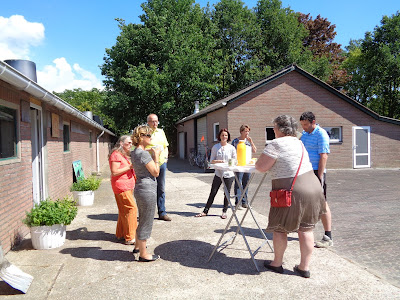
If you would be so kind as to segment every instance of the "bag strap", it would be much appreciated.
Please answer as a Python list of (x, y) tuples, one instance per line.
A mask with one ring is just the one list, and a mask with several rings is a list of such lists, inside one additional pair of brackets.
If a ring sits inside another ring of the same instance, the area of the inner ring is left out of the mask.
[(299, 166), (295, 176), (293, 180), (292, 185), (290, 191), (292, 191), (299, 172), (302, 162), (304, 153), (304, 147), (302, 143), (301, 142), (302, 150), (302, 154)]

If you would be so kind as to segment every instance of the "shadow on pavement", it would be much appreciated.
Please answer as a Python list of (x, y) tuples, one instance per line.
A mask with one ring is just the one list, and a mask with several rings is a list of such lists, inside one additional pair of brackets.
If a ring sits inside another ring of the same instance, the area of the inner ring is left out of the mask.
[[(229, 257), (222, 253), (218, 252), (215, 253), (210, 262), (207, 262), (208, 258), (212, 252), (214, 247), (213, 245), (201, 241), (193, 240), (178, 240), (162, 244), (156, 247), (154, 252), (162, 257), (162, 259), (167, 261), (176, 262), (186, 267), (201, 269), (213, 269), (219, 272), (230, 275), (239, 274), (252, 275), (256, 275), (260, 274), (256, 270), (252, 262), (249, 262), (250, 258), (242, 259), (244, 258), (239, 258)], [(257, 261), (261, 271), (265, 271), (261, 267), (262, 261)]]
[(76, 258), (88, 259), (88, 258), (96, 260), (107, 261), (117, 261), (128, 262), (136, 260), (133, 254), (132, 251), (114, 250), (116, 249), (110, 250), (104, 250), (100, 247), (78, 247), (74, 248), (64, 248), (59, 252), (63, 254), (68, 254)]
[(117, 242), (115, 235), (116, 234), (107, 233), (103, 231), (88, 231), (86, 227), (82, 227), (71, 231), (67, 231), (66, 239), (71, 240), (86, 240), (97, 241), (101, 240), (104, 241)]
[(13, 295), (23, 295), (24, 293), (16, 289), (15, 289), (5, 282), (4, 281), (0, 281), (0, 296)]
[(97, 220), (116, 221), (118, 220), (118, 214), (96, 214), (94, 215), (88, 215), (86, 216), (90, 219)]

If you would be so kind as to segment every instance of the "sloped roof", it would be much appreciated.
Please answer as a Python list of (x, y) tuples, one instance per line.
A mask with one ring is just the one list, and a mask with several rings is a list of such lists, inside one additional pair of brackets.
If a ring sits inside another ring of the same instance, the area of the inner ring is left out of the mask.
[(10, 84), (18, 90), (22, 90), (33, 96), (38, 99), (67, 113), (74, 116), (88, 124), (96, 128), (109, 134), (110, 135), (115, 136), (115, 134), (84, 114), (73, 106), (66, 102), (60, 98), (42, 87), (20, 72), (4, 62), (0, 60), (0, 79)]
[(293, 71), (295, 71), (311, 80), (323, 88), (334, 94), (343, 100), (349, 103), (370, 116), (377, 120), (394, 124), (400, 125), (400, 120), (386, 117), (380, 115), (361, 104), (355, 100), (341, 92), (294, 64), (292, 64), (269, 76), (241, 90), (215, 102), (199, 111), (199, 112), (188, 116), (175, 123), (180, 124), (192, 119), (196, 119), (202, 117), (211, 112), (220, 109), (239, 98), (281, 77)]

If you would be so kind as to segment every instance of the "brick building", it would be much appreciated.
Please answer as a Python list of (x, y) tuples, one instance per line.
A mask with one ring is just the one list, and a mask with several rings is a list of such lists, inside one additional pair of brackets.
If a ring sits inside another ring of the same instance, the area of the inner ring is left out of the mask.
[[(85, 176), (99, 171), (101, 166), (106, 163), (111, 141), (114, 140), (114, 134), (92, 119), (37, 84), (35, 66), (33, 73), (23, 68), (22, 73), (4, 62), (0, 61), (0, 242), (5, 253), (29, 232), (27, 227), (21, 223), (25, 216), (25, 212), (31, 209), (34, 203), (38, 203), (48, 197), (53, 199), (62, 198), (67, 195), (71, 195), (69, 189), (73, 182), (74, 175), (72, 162), (80, 160)], [(34, 63), (25, 61), (18, 61), (26, 67)]]
[[(295, 65), (292, 65), (238, 92), (228, 96), (189, 116), (177, 122), (178, 140), (178, 154), (180, 158), (187, 158), (190, 149), (194, 148), (204, 152), (204, 143), (211, 148), (217, 141), (216, 136), (220, 128), (228, 128), (233, 138), (239, 136), (239, 129), (242, 124), (248, 124), (251, 129), (251, 135), (257, 147), (257, 153), (252, 157), (258, 157), (263, 150), (266, 143), (274, 138), (272, 121), (277, 115), (288, 114), (298, 120), (301, 114), (306, 111), (313, 111), (321, 127), (325, 128), (330, 136), (330, 143), (331, 153), (328, 160), (327, 167), (332, 169), (343, 168), (377, 168), (400, 167), (400, 120), (380, 116), (351, 98), (313, 76)], [(203, 136), (205, 142), (201, 142)], [(299, 124), (299, 131), (302, 130)]]

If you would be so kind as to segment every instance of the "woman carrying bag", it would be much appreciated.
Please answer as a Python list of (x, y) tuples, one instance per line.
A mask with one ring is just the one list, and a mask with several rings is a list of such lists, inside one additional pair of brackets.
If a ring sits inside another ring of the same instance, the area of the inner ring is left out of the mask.
[(257, 161), (255, 167), (258, 171), (264, 172), (269, 171), (272, 179), (272, 190), (292, 190), (291, 203), (290, 207), (271, 207), (269, 214), (267, 232), (273, 232), (274, 258), (272, 261), (264, 261), (265, 268), (282, 274), (284, 270), (282, 266), (284, 254), (287, 246), (287, 234), (293, 232), (297, 232), (299, 237), (300, 249), (300, 264), (294, 267), (295, 273), (306, 278), (310, 277), (309, 267), (314, 244), (314, 239), (313, 230), (321, 215), (325, 209), (325, 201), (322, 189), (318, 179), (314, 173), (309, 158), (308, 154), (300, 140), (296, 137), (297, 127), (297, 122), (291, 116), (285, 115), (281, 115), (274, 119), (274, 131), (276, 138), (269, 144), (265, 148), (259, 159)]

